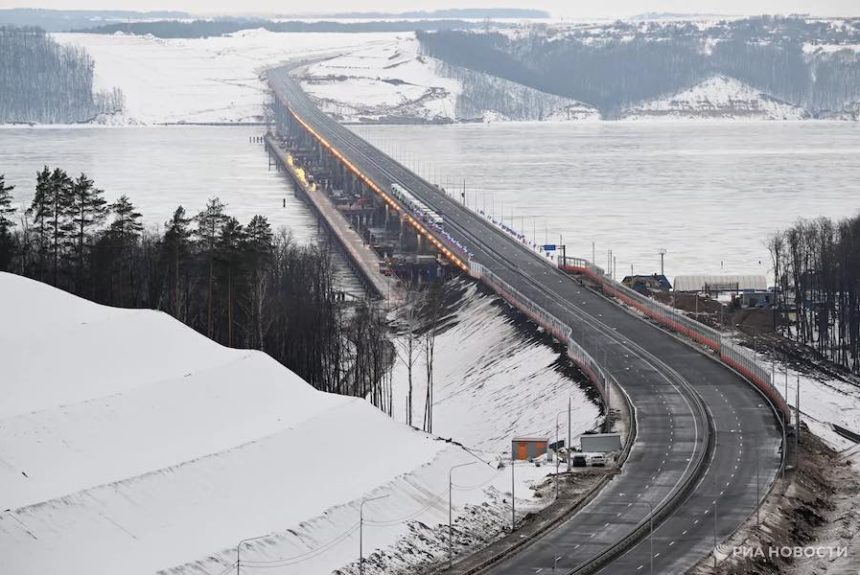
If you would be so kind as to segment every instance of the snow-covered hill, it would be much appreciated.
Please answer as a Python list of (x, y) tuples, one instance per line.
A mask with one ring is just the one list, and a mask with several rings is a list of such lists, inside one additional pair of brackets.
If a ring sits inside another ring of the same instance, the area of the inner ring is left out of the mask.
[(442, 122), (506, 120), (566, 120), (599, 119), (599, 113), (592, 107), (573, 100), (552, 95), (496, 77), (449, 65), (420, 53), (420, 44), (413, 34), (406, 34), (388, 42), (360, 48), (347, 54), (310, 65), (298, 71), (304, 88), (324, 110), (340, 120), (348, 122)]
[(717, 75), (674, 95), (650, 101), (628, 108), (622, 112), (621, 117), (625, 119), (677, 119), (682, 118), (707, 119), (801, 120), (808, 117), (808, 113), (803, 109), (781, 101), (749, 86), (733, 78)]
[(162, 39), (149, 36), (85, 34), (53, 34), (54, 39), (63, 44), (81, 46), (93, 57), (95, 64), (94, 88), (99, 89), (121, 88), (126, 97), (126, 109), (122, 115), (100, 119), (104, 124), (222, 123), (254, 122), (263, 120), (263, 107), (267, 97), (267, 87), (261, 77), (264, 69), (298, 58), (332, 55), (381, 42), (389, 43), (395, 35), (388, 33), (328, 34), (324, 33), (275, 33), (260, 29), (243, 31), (228, 36), (199, 39)]
[[(392, 544), (410, 530), (409, 520), (432, 526), (447, 520), (447, 473), (451, 465), (477, 460), (463, 449), (397, 423), (362, 400), (320, 393), (262, 352), (222, 348), (160, 312), (104, 308), (22, 277), (0, 273), (0, 367), (0, 574), (223, 573), (233, 565), (239, 540), (264, 536), (242, 548), (243, 559), (275, 573), (327, 573), (356, 560), (358, 508), (362, 497), (388, 495), (366, 506), (365, 551)], [(496, 481), (503, 490), (510, 476), (482, 463), (457, 471), (460, 484), (481, 487), (457, 491), (455, 514), (461, 515), (464, 503), (486, 503)]]

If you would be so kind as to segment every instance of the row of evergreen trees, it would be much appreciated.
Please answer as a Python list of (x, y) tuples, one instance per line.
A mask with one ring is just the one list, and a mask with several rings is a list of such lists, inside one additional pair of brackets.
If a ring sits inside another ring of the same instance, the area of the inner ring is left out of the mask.
[(0, 269), (37, 279), (105, 305), (163, 310), (203, 334), (227, 346), (264, 350), (320, 390), (371, 398), (376, 405), (391, 413), (390, 367), (395, 353), (386, 336), (384, 319), (372, 304), (365, 301), (348, 308), (336, 288), (328, 249), (297, 244), (285, 230), (274, 232), (265, 217), (257, 215), (244, 225), (227, 213), (225, 204), (213, 197), (199, 213), (190, 216), (180, 205), (160, 232), (144, 229), (141, 214), (126, 195), (111, 203), (85, 173), (73, 179), (65, 171), (46, 167), (36, 174), (35, 192), (29, 207), (18, 214), (11, 196), (12, 189), (0, 174)]
[(811, 221), (801, 220), (793, 226), (774, 235), (768, 243), (774, 267), (776, 284), (779, 288), (785, 334), (798, 342), (812, 347), (824, 356), (856, 374), (860, 374), (860, 215), (840, 221), (823, 218)]
[(93, 92), (94, 61), (84, 49), (72, 46), (61, 46), (42, 30), (37, 28), (0, 27), (0, 108), (0, 123), (77, 123), (90, 121), (100, 114), (118, 112), (124, 107), (123, 93), (118, 89), (102, 92)]

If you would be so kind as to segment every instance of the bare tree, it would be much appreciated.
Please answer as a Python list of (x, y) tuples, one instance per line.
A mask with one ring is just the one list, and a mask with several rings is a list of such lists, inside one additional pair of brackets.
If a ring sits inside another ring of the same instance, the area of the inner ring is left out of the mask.
[(416, 290), (408, 289), (405, 293), (403, 304), (398, 312), (398, 317), (395, 326), (400, 335), (395, 340), (395, 346), (397, 357), (407, 370), (407, 395), (405, 409), (405, 421), (407, 425), (413, 426), (413, 372), (420, 353), (419, 344), (420, 316), (418, 308), (420, 300), (419, 294)]

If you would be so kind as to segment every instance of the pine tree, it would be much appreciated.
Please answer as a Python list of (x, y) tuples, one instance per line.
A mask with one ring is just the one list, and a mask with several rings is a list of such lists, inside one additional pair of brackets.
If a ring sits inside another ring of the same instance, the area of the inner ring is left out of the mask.
[(71, 203), (71, 193), (72, 181), (63, 169), (56, 168), (51, 174), (49, 181), (49, 200), (50, 216), (48, 220), (48, 226), (51, 239), (53, 286), (58, 284), (59, 261), (61, 253), (61, 246), (68, 234), (67, 220), (69, 216), (69, 210)]
[(175, 211), (170, 221), (165, 222), (165, 229), (164, 240), (162, 244), (162, 263), (168, 270), (170, 301), (170, 309), (173, 316), (182, 321), (186, 321), (187, 306), (182, 304), (181, 291), (182, 279), (181, 265), (188, 258), (190, 251), (190, 239), (191, 233), (189, 226), (191, 219), (187, 217), (185, 209), (180, 204)]
[(99, 226), (103, 223), (106, 217), (108, 208), (107, 203), (103, 196), (103, 191), (94, 186), (94, 181), (81, 172), (79, 177), (72, 182), (69, 206), (70, 220), (68, 228), (69, 238), (73, 245), (73, 249), (76, 253), (78, 282), (78, 291), (82, 289), (85, 255), (85, 244), (88, 233), (92, 228)]
[(0, 174), (0, 271), (8, 270), (11, 263), (14, 252), (14, 243), (11, 231), (15, 224), (12, 218), (16, 210), (12, 205), (12, 199), (11, 192), (15, 186), (5, 186), (5, 174)]
[(198, 226), (196, 233), (207, 255), (209, 269), (208, 286), (207, 317), (207, 336), (212, 338), (214, 333), (213, 316), (214, 270), (214, 263), (216, 243), (226, 219), (225, 210), (226, 206), (216, 197), (209, 200), (205, 209), (196, 216)]
[(248, 257), (251, 277), (251, 299), (250, 303), (253, 341), (249, 345), (256, 349), (263, 350), (264, 343), (263, 309), (266, 292), (266, 270), (271, 265), (274, 248), (271, 227), (266, 218), (255, 214), (246, 229), (247, 234), (245, 249)]
[(42, 170), (36, 174), (36, 182), (35, 193), (30, 206), (25, 213), (31, 219), (37, 239), (37, 278), (43, 282), (47, 263), (49, 240), (49, 232), (48, 223), (50, 218), (52, 202), (51, 193), (51, 172), (47, 165)]
[(114, 217), (107, 231), (107, 235), (114, 252), (113, 258), (115, 272), (118, 279), (118, 299), (120, 305), (134, 305), (134, 298), (129, 296), (137, 287), (134, 275), (134, 257), (132, 253), (137, 239), (143, 230), (141, 215), (136, 209), (127, 196), (123, 195), (109, 207)]
[(221, 229), (217, 244), (217, 255), (226, 276), (227, 292), (227, 346), (232, 348), (234, 344), (235, 310), (234, 298), (235, 286), (241, 273), (241, 261), (242, 251), (246, 238), (246, 234), (242, 225), (234, 217), (228, 217)]
[(109, 228), (109, 232), (113, 237), (119, 241), (119, 245), (121, 252), (127, 244), (143, 231), (143, 226), (141, 222), (141, 213), (137, 212), (134, 206), (126, 195), (122, 195), (116, 202), (110, 205), (110, 209), (114, 214), (114, 218)]

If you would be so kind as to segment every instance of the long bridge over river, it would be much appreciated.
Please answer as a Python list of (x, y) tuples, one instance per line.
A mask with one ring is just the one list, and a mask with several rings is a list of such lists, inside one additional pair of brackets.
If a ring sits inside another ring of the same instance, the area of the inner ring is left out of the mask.
[[(402, 236), (408, 230), (417, 246), (448, 262), (448, 266), (481, 281), (565, 344), (569, 355), (592, 380), (606, 400), (610, 387), (618, 386), (633, 408), (636, 436), (622, 470), (578, 513), (481, 572), (513, 575), (539, 572), (636, 574), (649, 572), (682, 573), (710, 554), (752, 514), (783, 467), (789, 411), (766, 371), (742, 350), (722, 339), (721, 335), (609, 279), (591, 262), (573, 257), (550, 261), (517, 237), (464, 206), (463, 202), (428, 182), (317, 109), (284, 67), (269, 71), (269, 82), (275, 94), (275, 114), (282, 134), (301, 143), (339, 184), (366, 198), (368, 209), (355, 217), (396, 218)], [(434, 226), (395, 192), (403, 188), (445, 222)], [(588, 286), (572, 277), (571, 272), (587, 279)], [(277, 142), (270, 140), (267, 145), (276, 153)], [(649, 522), (653, 522), (653, 538), (649, 538)]]

